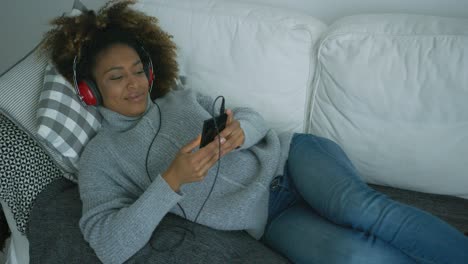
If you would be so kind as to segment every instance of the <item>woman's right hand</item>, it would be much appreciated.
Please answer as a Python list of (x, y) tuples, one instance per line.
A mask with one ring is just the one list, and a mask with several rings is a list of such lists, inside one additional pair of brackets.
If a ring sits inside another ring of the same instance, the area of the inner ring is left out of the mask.
[[(207, 175), (208, 171), (217, 161), (219, 157), (219, 141), (215, 140), (204, 147), (195, 152), (192, 151), (200, 145), (201, 135), (198, 136), (198, 137), (183, 147), (179, 151), (169, 167), (162, 176), (174, 191), (178, 192), (182, 184), (200, 181)], [(223, 139), (221, 143), (225, 143)]]

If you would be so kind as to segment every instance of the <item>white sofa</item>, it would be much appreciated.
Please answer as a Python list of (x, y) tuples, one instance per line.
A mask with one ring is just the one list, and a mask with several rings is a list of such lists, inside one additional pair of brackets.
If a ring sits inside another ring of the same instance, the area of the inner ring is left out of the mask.
[[(292, 131), (317, 134), (334, 140), (340, 144), (368, 183), (395, 198), (430, 211), (448, 221), (464, 232), (468, 231), (468, 178), (465, 166), (468, 154), (468, 106), (465, 102), (468, 95), (468, 19), (461, 19), (402, 14), (371, 14), (346, 17), (327, 25), (318, 19), (298, 12), (251, 4), (203, 0), (143, 0), (134, 7), (159, 18), (160, 25), (174, 36), (174, 40), (178, 46), (181, 75), (185, 76), (187, 86), (213, 96), (224, 95), (228, 104), (253, 107), (263, 115), (271, 127), (280, 133)], [(73, 173), (71, 169), (64, 165), (58, 152), (37, 137), (35, 119), (37, 103), (42, 86), (41, 74), (45, 67), (45, 60), (32, 60), (31, 55), (0, 78), (0, 92), (9, 95), (0, 99), (0, 108), (3, 114), (15, 123), (38, 143), (63, 171)], [(11, 201), (4, 186), (1, 193), (3, 208), (7, 214), (12, 233), (10, 263), (28, 263), (28, 243), (15, 224), (16, 216), (9, 209)], [(28, 67), (38, 68), (34, 81), (23, 81), (29, 77)], [(17, 97), (28, 103), (18, 105)]]

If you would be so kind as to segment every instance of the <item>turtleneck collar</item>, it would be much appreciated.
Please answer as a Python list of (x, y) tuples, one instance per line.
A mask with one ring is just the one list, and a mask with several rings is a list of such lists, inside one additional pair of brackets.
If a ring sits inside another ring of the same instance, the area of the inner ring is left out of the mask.
[(102, 126), (113, 130), (120, 131), (124, 131), (130, 129), (136, 125), (140, 119), (144, 116), (154, 107), (154, 103), (151, 100), (149, 95), (147, 98), (147, 106), (145, 112), (138, 116), (126, 116), (111, 110), (101, 105), (98, 108), (99, 113), (102, 115)]

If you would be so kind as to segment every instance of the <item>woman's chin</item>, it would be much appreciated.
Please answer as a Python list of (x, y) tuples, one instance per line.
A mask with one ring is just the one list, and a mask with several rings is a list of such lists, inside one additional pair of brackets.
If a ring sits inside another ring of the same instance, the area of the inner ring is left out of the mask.
[(130, 111), (131, 116), (139, 116), (143, 114), (145, 112), (146, 108), (146, 102), (143, 107), (143, 105), (138, 107), (136, 107)]

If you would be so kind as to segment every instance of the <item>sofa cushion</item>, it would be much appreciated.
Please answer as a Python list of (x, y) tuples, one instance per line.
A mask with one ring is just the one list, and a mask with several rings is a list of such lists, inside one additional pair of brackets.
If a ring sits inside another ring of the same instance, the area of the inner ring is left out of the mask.
[(468, 235), (468, 209), (468, 200), (452, 196), (432, 194), (417, 192), (384, 186), (374, 185), (369, 186), (380, 192), (385, 194), (394, 200), (410, 205), (428, 212), (436, 216), (445, 221), (462, 232)]
[(315, 65), (313, 46), (326, 27), (321, 21), (298, 13), (269, 7), (237, 2), (204, 0), (200, 1), (184, 0), (143, 0), (136, 3), (135, 8), (158, 18), (162, 28), (173, 36), (178, 49), (178, 60), (182, 74), (187, 77), (187, 86), (208, 95), (214, 97), (221, 95), (225, 96), (228, 107), (239, 106), (247, 106), (256, 109), (274, 129), (280, 132), (287, 131), (303, 131), (305, 102)]
[(43, 190), (47, 185), (55, 179), (63, 175), (62, 173), (46, 153), (35, 141), (3, 115), (0, 115), (0, 198), (7, 204), (11, 211), (15, 220), (17, 230), (24, 234), (29, 219), (30, 211), (39, 192)]
[[(125, 263), (247, 263), (289, 263), (286, 259), (268, 248), (260, 242), (250, 237), (245, 231), (226, 231), (216, 230), (190, 222), (172, 214), (168, 214), (160, 223), (147, 244), (130, 259)], [(58, 263), (101, 263), (81, 234), (78, 223), (81, 213), (82, 206), (77, 185), (71, 181), (61, 178), (48, 185), (46, 189), (39, 195), (31, 213), (31, 219), (27, 234), (30, 244), (30, 263), (46, 263), (51, 264)]]
[(307, 124), (309, 132), (335, 140), (342, 146), (367, 182), (428, 193), (441, 194), (468, 198), (468, 181), (466, 163), (468, 152), (468, 105), (465, 100), (468, 96), (468, 20), (451, 18), (396, 14), (383, 15), (365, 15), (343, 18), (331, 26), (321, 40), (318, 52), (318, 64), (313, 87), (312, 107)]
[(101, 124), (101, 116), (95, 107), (82, 104), (79, 100), (73, 87), (62, 75), (58, 73), (53, 65), (49, 64), (45, 71), (44, 86), (40, 96), (37, 117), (38, 126), (37, 131), (38, 136), (48, 143), (50, 147), (55, 149), (77, 169), (79, 156), (87, 142), (95, 135)]

